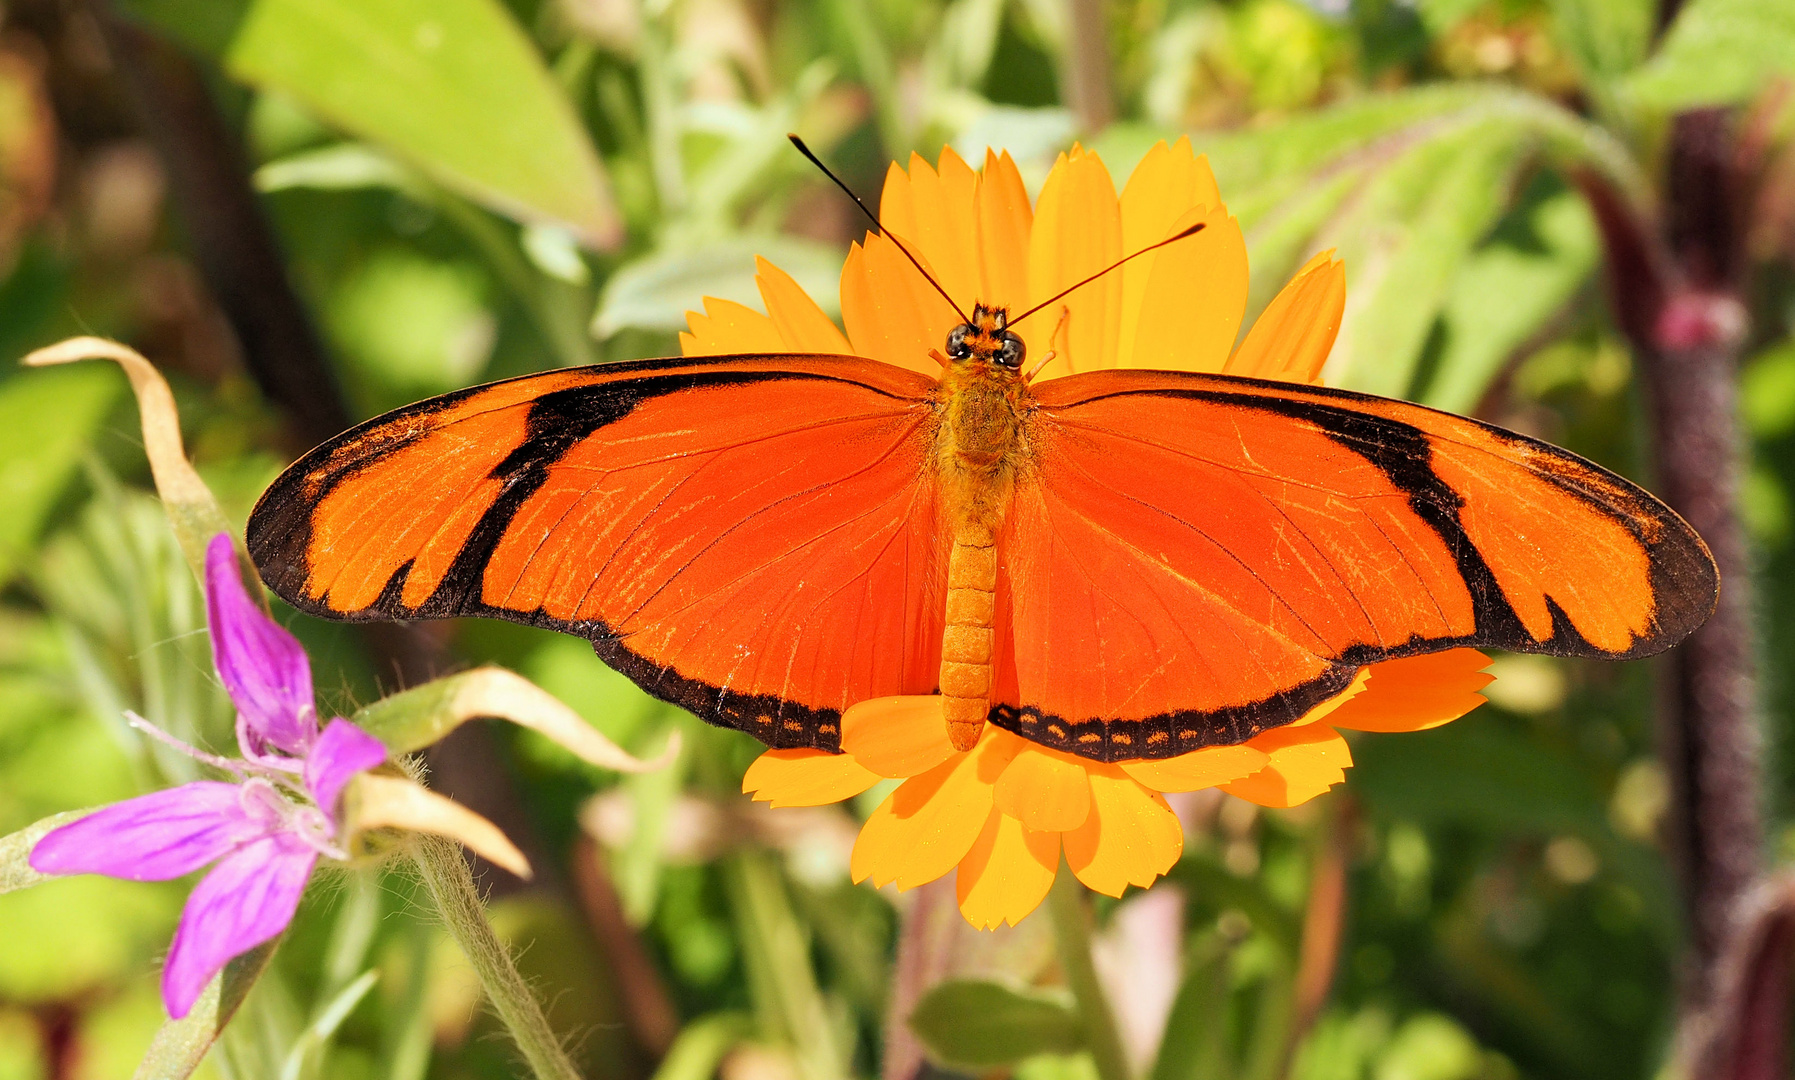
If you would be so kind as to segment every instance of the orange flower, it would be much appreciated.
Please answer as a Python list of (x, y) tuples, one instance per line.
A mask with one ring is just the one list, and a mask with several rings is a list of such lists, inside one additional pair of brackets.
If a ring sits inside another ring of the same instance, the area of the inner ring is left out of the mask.
[[(1366, 666), (1348, 688), (1287, 727), (1269, 730), (1240, 745), (1208, 748), (1169, 759), (1100, 763), (1041, 747), (990, 724), (973, 750), (956, 753), (931, 697), (884, 698), (856, 705), (842, 718), (842, 751), (768, 750), (747, 770), (742, 789), (775, 806), (819, 805), (853, 797), (889, 777), (903, 781), (866, 821), (853, 852), (853, 878), (907, 889), (956, 871), (960, 908), (970, 923), (987, 928), (1018, 921), (1041, 903), (1063, 859), (1084, 885), (1114, 897), (1165, 874), (1182, 853), (1182, 830), (1163, 794), (1215, 787), (1265, 806), (1296, 806), (1342, 782), (1352, 757), (1340, 730), (1414, 731), (1444, 724), (1481, 704), (1487, 657), (1464, 649)], [(1247, 258), (1241, 230), (1222, 202), (1207, 163), (1182, 139), (1150, 150), (1119, 196), (1098, 156), (1076, 147), (1057, 161), (1032, 211), (1019, 173), (1008, 155), (987, 154), (982, 175), (945, 149), (937, 169), (913, 155), (908, 172), (892, 165), (881, 198), (881, 217), (964, 310), (979, 302), (1022, 310), (1133, 252), (1201, 221), (1201, 233), (1139, 258), (1066, 298), (1065, 333), (1052, 342), (1057, 320), (1046, 313), (1017, 328), (1032, 355), (1057, 354), (1037, 379), (1114, 366), (1220, 373), (1317, 383), (1344, 309), (1344, 268), (1328, 251), (1313, 258), (1266, 308), (1238, 348), (1234, 348), (1247, 299)], [(872, 234), (851, 249), (841, 279), (844, 334), (789, 277), (763, 259), (758, 280), (766, 312), (709, 297), (680, 340), (687, 355), (763, 352), (853, 353), (934, 375), (940, 369), (931, 356), (960, 318), (885, 236)]]

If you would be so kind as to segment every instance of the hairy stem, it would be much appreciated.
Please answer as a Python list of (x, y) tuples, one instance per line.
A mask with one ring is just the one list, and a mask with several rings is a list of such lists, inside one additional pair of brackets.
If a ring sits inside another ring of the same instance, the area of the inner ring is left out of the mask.
[(487, 996), (538, 1080), (578, 1080), (579, 1074), (549, 1026), (542, 1009), (518, 971), (506, 946), (499, 940), (487, 920), (468, 865), (456, 845), (434, 837), (419, 836), (414, 849), (414, 858), (424, 883), (452, 936), (472, 964)]
[(1686, 1059), (1699, 1063), (1693, 1075), (1716, 1076), (1709, 1015), (1721, 1006), (1720, 961), (1738, 930), (1742, 901), (1763, 863), (1761, 740), (1758, 726), (1750, 559), (1736, 504), (1744, 442), (1737, 416), (1737, 365), (1749, 331), (1740, 230), (1741, 214), (1730, 114), (1706, 108), (1682, 114), (1673, 120), (1661, 221), (1647, 222), (1587, 177), (1581, 180), (1602, 233), (1616, 321), (1637, 355), (1654, 426), (1653, 452), (1657, 490), (1705, 539), (1720, 570), (1719, 605), (1706, 624), (1663, 660), (1660, 705), (1662, 753), (1673, 791), (1667, 826), (1680, 871), (1690, 933), (1680, 990), (1679, 1023)]
[(1100, 984), (1091, 951), (1092, 914), (1085, 889), (1063, 863), (1049, 894), (1048, 903), (1062, 970), (1076, 1002), (1083, 1025), (1087, 1048), (1091, 1052), (1100, 1080), (1130, 1080), (1130, 1069), (1113, 1012)]

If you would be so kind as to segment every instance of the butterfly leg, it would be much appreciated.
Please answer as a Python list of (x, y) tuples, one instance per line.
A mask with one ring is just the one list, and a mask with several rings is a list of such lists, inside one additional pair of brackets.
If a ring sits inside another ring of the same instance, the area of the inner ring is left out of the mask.
[(1031, 382), (1058, 354), (1057, 348), (1051, 347), (1061, 336), (1069, 322), (1069, 307), (1062, 305), (1060, 317), (1049, 339), (1050, 348), (1042, 357), (1024, 376), (1024, 382)]

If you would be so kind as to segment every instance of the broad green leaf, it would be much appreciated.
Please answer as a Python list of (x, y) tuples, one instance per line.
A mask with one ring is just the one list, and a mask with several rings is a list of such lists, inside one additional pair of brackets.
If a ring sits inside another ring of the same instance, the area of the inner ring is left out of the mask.
[(1689, 0), (1671, 27), (1661, 48), (1647, 65), (1629, 79), (1626, 87), (1634, 100), (1645, 106), (1669, 111), (1741, 103), (1755, 97), (1771, 77), (1795, 75), (1795, 5), (1785, 0)]
[(41, 530), (54, 503), (68, 482), (95, 431), (124, 389), (117, 375), (97, 367), (17, 374), (0, 384), (0, 503), (7, 511), (0, 519), (0, 584), (10, 579)]
[(1347, 215), (1317, 235), (1316, 246), (1337, 248), (1348, 267), (1347, 313), (1326, 371), (1328, 384), (1395, 397), (1408, 394), (1424, 342), (1457, 274), (1480, 238), (1503, 213), (1527, 147), (1525, 132), (1516, 125), (1496, 119), (1423, 144), (1366, 186)]
[(1483, 237), (1508, 209), (1516, 180), (1535, 159), (1600, 172), (1631, 198), (1643, 199), (1647, 184), (1626, 148), (1609, 135), (1544, 98), (1492, 87), (1457, 85), (1375, 95), (1265, 128), (1197, 141), (1208, 152), (1224, 196), (1245, 227), (1253, 262), (1250, 310), (1261, 309), (1309, 254), (1333, 246), (1347, 266), (1347, 317), (1327, 370), (1334, 385), (1399, 396), (1410, 391), (1422, 347), (1454, 284)]
[(704, 297), (732, 300), (762, 310), (759, 291), (755, 284), (756, 256), (762, 256), (789, 274), (829, 314), (839, 311), (839, 282), (843, 254), (834, 246), (782, 236), (736, 238), (704, 245), (696, 249), (655, 253), (622, 267), (609, 279), (593, 323), (593, 333), (602, 339), (625, 329), (684, 330), (687, 311), (701, 311)]
[(256, 0), (228, 55), (229, 70), (246, 82), (285, 93), (340, 128), (395, 151), (448, 187), (522, 221), (563, 225), (593, 247), (609, 248), (621, 241), (621, 227), (601, 162), (572, 107), (528, 38), (499, 0)]
[(233, 959), (219, 976), (211, 981), (186, 1017), (168, 1021), (157, 1034), (136, 1072), (134, 1080), (182, 1080), (192, 1074), (231, 1019), (249, 991), (266, 968), (279, 942), (278, 938)]
[(1072, 1009), (1052, 1000), (1022, 994), (990, 981), (962, 980), (941, 983), (929, 991), (916, 1005), (907, 1022), (932, 1056), (947, 1065), (978, 1071), (1000, 1068), (1038, 1054), (1075, 1052), (1083, 1047), (1082, 1021)]
[(1563, 193), (1541, 202), (1518, 224), (1514, 236), (1498, 235), (1465, 262), (1452, 286), (1442, 314), (1446, 339), (1439, 366), (1417, 400), (1442, 409), (1470, 413), (1513, 352), (1540, 331), (1588, 279), (1599, 258), (1599, 239), (1585, 203), (1573, 193)]
[(1656, 6), (1651, 0), (1550, 0), (1559, 40), (1576, 61), (1588, 85), (1599, 94), (1606, 94), (1607, 82), (1632, 70), (1644, 60), (1651, 38)]

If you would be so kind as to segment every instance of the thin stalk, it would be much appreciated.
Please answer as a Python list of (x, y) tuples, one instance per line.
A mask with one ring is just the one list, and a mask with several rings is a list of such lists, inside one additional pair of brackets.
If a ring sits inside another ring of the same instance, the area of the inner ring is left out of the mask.
[(901, 160), (911, 148), (909, 126), (904, 117), (892, 59), (866, 0), (833, 0), (832, 7), (837, 21), (848, 37), (863, 84), (873, 97), (876, 123), (884, 149), (890, 157)]
[(1091, 950), (1092, 915), (1084, 888), (1063, 863), (1049, 894), (1048, 904), (1061, 966), (1082, 1020), (1087, 1047), (1092, 1055), (1100, 1080), (1130, 1080), (1131, 1073), (1115, 1018), (1099, 981)]
[(506, 946), (498, 939), (488, 922), (468, 865), (457, 846), (439, 838), (420, 836), (412, 852), (423, 881), (452, 936), (471, 963), (490, 1001), (538, 1080), (579, 1080), (578, 1072), (550, 1028), (540, 1006), (519, 973)]
[(1083, 131), (1093, 134), (1102, 130), (1114, 119), (1114, 107), (1111, 87), (1112, 69), (1104, 4), (1099, 0), (1067, 0), (1067, 33), (1063, 66), (1065, 70), (1065, 95)]
[(732, 907), (738, 922), (753, 1003), (764, 1034), (784, 1039), (791, 1048), (800, 1080), (838, 1080), (847, 1074), (845, 1063), (847, 1056), (837, 1044), (835, 1028), (811, 966), (808, 937), (793, 908), (777, 867), (763, 851), (745, 851), (731, 857), (726, 864)]

